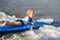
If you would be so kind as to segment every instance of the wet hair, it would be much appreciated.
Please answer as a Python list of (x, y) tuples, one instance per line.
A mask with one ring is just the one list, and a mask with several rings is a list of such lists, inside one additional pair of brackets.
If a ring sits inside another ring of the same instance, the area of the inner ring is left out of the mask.
[(34, 11), (32, 9), (28, 9), (26, 13), (28, 15), (32, 14), (28, 12), (32, 12), (33, 16), (34, 15)]

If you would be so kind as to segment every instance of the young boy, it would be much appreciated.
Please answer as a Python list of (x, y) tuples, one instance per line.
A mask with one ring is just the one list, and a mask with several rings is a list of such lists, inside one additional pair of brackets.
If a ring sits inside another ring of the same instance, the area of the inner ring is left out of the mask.
[(34, 24), (32, 20), (32, 19), (34, 15), (34, 11), (31, 9), (29, 9), (29, 11), (28, 9), (26, 13), (27, 15), (25, 18), (16, 20), (17, 21), (12, 22), (8, 21), (3, 21), (5, 22), (4, 25), (10, 25), (14, 26), (23, 25), (29, 23), (30, 22), (33, 26)]
[(28, 9), (30, 10), (27, 10), (26, 15), (27, 13), (27, 16), (21, 20), (16, 20), (19, 21), (23, 24), (22, 25), (26, 24), (30, 22), (32, 24), (34, 24), (32, 18), (33, 20), (34, 12), (32, 9)]
[(33, 22), (32, 19), (34, 15), (34, 13), (32, 9), (29, 9), (26, 14), (28, 15), (24, 18), (23, 19), (24, 21), (29, 22)]

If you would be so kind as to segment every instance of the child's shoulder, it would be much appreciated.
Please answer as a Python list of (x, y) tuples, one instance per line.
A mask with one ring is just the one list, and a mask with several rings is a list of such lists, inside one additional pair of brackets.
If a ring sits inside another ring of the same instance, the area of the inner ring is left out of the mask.
[(24, 20), (28, 20), (30, 18), (27, 16), (22, 19)]
[(27, 18), (28, 20), (29, 16), (27, 16), (23, 18)]

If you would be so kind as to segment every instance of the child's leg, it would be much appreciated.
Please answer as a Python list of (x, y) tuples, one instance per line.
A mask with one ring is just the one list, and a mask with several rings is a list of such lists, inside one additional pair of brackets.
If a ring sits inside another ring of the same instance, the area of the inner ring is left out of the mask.
[(24, 22), (21, 20), (16, 20), (16, 22), (20, 22), (22, 26), (23, 24), (24, 26)]
[(6, 25), (16, 26), (21, 25), (23, 24), (20, 22), (12, 22), (6, 21)]
[(23, 25), (22, 24), (21, 22), (13, 22), (13, 24), (12, 22), (13, 26)]

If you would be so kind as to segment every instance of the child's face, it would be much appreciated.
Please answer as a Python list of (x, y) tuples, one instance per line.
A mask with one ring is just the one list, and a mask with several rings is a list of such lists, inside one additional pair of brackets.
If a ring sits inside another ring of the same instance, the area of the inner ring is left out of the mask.
[(33, 10), (28, 10), (27, 12), (27, 16), (31, 17), (31, 19), (34, 15)]

